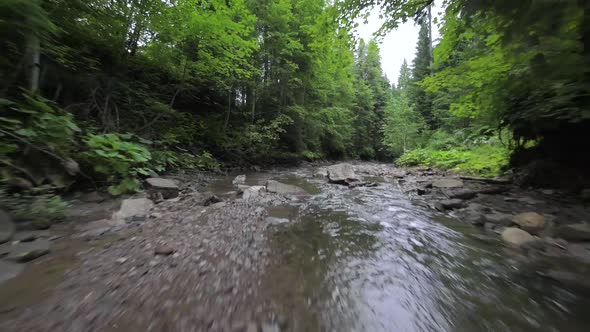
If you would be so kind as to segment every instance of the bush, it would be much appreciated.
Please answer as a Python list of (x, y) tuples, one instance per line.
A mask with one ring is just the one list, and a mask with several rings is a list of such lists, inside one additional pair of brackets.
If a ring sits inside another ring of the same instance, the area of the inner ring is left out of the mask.
[(107, 182), (111, 184), (108, 188), (109, 193), (116, 196), (125, 193), (138, 191), (140, 186), (138, 175), (150, 175), (146, 164), (151, 158), (151, 154), (146, 148), (139, 144), (129, 141), (125, 141), (131, 136), (111, 133), (111, 134), (94, 135), (90, 134), (84, 138), (88, 150), (80, 154), (81, 159), (87, 164), (92, 166), (94, 172), (103, 177)]
[(508, 149), (500, 145), (480, 145), (475, 147), (467, 149), (461, 149), (457, 148), (446, 151), (427, 149), (417, 149), (404, 154), (395, 163), (400, 166), (422, 166), (433, 167), (445, 170), (451, 170), (457, 173), (491, 177), (500, 175), (508, 164), (510, 152)]
[(161, 150), (152, 152), (152, 169), (158, 172), (162, 172), (166, 170), (177, 168), (186, 169), (195, 169), (211, 171), (218, 171), (220, 168), (220, 164), (211, 154), (206, 151), (196, 156), (190, 153), (165, 150)]
[(47, 188), (38, 187), (30, 191), (16, 194), (8, 194), (0, 189), (0, 208), (10, 212), (16, 221), (31, 221), (36, 222), (51, 223), (64, 218), (70, 206), (70, 204), (61, 200), (59, 196), (51, 192), (46, 190)]

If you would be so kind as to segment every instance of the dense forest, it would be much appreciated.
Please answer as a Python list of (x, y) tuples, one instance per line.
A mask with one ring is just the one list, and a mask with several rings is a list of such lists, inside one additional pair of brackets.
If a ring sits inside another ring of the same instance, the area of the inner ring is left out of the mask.
[[(564, 178), (581, 187), (580, 174), (588, 163), (590, 116), (590, 4), (585, 1), (561, 2), (558, 7), (551, 1), (527, 1), (447, 0), (440, 4), (445, 10), (440, 20), (432, 19), (432, 0), (340, 0), (5, 0), (0, 3), (0, 99), (2, 110), (0, 118), (0, 171), (7, 191), (24, 191), (33, 195), (82, 183), (107, 186), (113, 195), (136, 191), (142, 177), (176, 168), (218, 169), (221, 164), (254, 165), (328, 159), (359, 159), (395, 161), (400, 165), (423, 165), (483, 176), (497, 176), (512, 167), (533, 166), (524, 182), (552, 185)], [(382, 70), (378, 40), (358, 40), (354, 28), (377, 6), (386, 22), (378, 33), (384, 34), (409, 20), (421, 27), (417, 45), (402, 45), (398, 47), (416, 47), (416, 56), (402, 65), (399, 78), (386, 78)], [(441, 32), (440, 40), (432, 41), (433, 28)]]

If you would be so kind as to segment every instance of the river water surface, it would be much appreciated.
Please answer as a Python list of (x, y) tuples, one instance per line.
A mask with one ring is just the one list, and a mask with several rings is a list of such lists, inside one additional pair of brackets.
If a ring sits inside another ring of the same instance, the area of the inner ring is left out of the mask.
[[(483, 233), (480, 229), (437, 214), (431, 210), (413, 204), (392, 179), (374, 178), (380, 184), (376, 187), (348, 188), (311, 177), (311, 169), (299, 169), (294, 171), (248, 174), (248, 184), (260, 184), (270, 177), (303, 187), (313, 195), (295, 200), (288, 204), (269, 208), (268, 212), (273, 224), (267, 232), (274, 260), (261, 281), (261, 297), (273, 303), (282, 315), (289, 318), (289, 329), (297, 331), (590, 331), (590, 303), (588, 296), (541, 278), (535, 272), (535, 267), (519, 252), (502, 246), (497, 235)], [(226, 177), (213, 184), (210, 189), (220, 192), (230, 187), (231, 177)]]

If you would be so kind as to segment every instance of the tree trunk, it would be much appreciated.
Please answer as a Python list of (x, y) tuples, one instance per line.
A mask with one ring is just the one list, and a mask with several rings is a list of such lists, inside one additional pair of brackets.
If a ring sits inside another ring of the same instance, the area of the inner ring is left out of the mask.
[(230, 88), (228, 95), (228, 107), (224, 124), (223, 131), (225, 133), (229, 123), (231, 110), (231, 105), (232, 91)]
[(29, 90), (32, 92), (36, 92), (39, 90), (40, 68), (40, 41), (37, 35), (36, 36), (32, 31), (27, 38), (27, 55), (28, 59), (29, 81)]

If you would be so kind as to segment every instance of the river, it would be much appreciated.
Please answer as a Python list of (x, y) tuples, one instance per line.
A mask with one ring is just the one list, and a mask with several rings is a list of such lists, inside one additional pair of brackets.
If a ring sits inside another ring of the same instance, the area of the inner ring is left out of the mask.
[[(505, 248), (496, 236), (488, 235), (475, 227), (441, 215), (411, 202), (394, 179), (379, 177), (371, 178), (380, 184), (375, 187), (362, 187), (351, 189), (311, 176), (312, 169), (299, 169), (269, 174), (248, 174), (249, 184), (263, 183), (268, 177), (301, 186), (313, 194), (307, 198), (269, 209), (269, 215), (278, 219), (269, 232), (274, 264), (266, 271), (262, 287), (267, 297), (275, 301), (284, 314), (291, 317), (296, 331), (556, 331), (587, 331), (590, 326), (590, 299), (538, 276), (533, 267), (513, 249)], [(213, 188), (223, 183), (228, 185), (230, 178), (223, 178)]]

